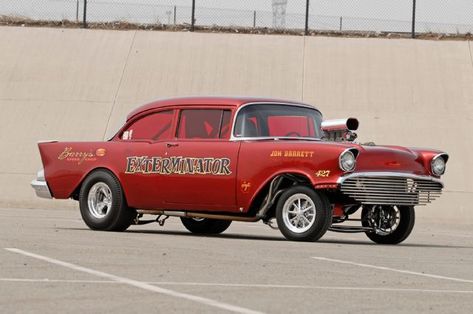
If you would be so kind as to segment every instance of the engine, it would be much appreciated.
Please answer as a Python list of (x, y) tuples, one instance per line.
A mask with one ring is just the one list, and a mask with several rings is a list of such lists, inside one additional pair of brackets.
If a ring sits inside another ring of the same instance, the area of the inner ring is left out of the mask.
[(327, 120), (323, 121), (321, 127), (324, 133), (324, 139), (331, 141), (342, 142), (346, 141), (350, 142), (354, 141), (357, 137), (357, 135), (354, 131), (358, 130), (359, 123), (356, 118), (348, 118), (344, 119), (339, 119)]

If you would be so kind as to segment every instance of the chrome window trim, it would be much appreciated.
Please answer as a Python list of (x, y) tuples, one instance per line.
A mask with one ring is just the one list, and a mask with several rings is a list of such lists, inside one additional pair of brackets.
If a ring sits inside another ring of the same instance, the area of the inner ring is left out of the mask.
[[(319, 109), (311, 105), (294, 103), (269, 101), (259, 101), (257, 102), (250, 102), (240, 106), (236, 111), (234, 115), (234, 119), (232, 125), (231, 133), (230, 137), (230, 141), (244, 141), (274, 139), (284, 139), (284, 137), (269, 137), (271, 136), (265, 137), (238, 137), (234, 136), (235, 127), (238, 115), (242, 109), (248, 106), (253, 105), (265, 104), (272, 105), (283, 105), (287, 106), (307, 108), (316, 110), (320, 114), (322, 118), (323, 116)], [(317, 140), (321, 140), (318, 138), (301, 138), (297, 137), (293, 139), (302, 139)]]
[(339, 177), (336, 184), (342, 184), (346, 180), (350, 178), (363, 177), (392, 177), (407, 178), (423, 180), (427, 180), (435, 182), (441, 184), (442, 188), (444, 187), (443, 183), (440, 179), (427, 175), (417, 175), (409, 173), (393, 172), (358, 172), (354, 173), (351, 173), (344, 176)]

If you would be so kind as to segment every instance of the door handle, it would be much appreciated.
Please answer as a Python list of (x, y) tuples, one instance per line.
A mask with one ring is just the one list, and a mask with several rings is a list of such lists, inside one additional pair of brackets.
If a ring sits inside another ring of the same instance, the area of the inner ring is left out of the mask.
[(169, 148), (172, 147), (176, 147), (180, 145), (177, 143), (167, 143), (167, 147)]

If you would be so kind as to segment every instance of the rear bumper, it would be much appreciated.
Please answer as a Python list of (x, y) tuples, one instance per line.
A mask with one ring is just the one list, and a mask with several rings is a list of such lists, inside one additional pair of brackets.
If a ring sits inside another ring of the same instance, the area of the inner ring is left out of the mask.
[(41, 198), (52, 199), (52, 196), (44, 176), (44, 170), (40, 170), (37, 175), (37, 179), (32, 181), (31, 185), (35, 191), (36, 195)]

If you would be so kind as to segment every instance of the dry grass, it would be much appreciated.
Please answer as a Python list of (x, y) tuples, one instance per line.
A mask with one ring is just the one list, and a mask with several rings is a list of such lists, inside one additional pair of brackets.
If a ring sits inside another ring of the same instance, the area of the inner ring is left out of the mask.
[[(87, 23), (87, 28), (93, 29), (116, 30), (139, 30), (162, 31), (191, 31), (191, 24), (170, 25), (162, 24), (145, 24), (131, 23), (124, 21), (114, 21), (112, 22), (95, 22)], [(216, 33), (232, 33), (255, 34), (268, 34), (304, 36), (304, 31), (301, 29), (277, 29), (262, 27), (256, 28), (234, 27), (224, 27), (215, 25), (213, 26), (195, 26), (193, 30), (197, 32)], [(64, 20), (60, 21), (40, 20), (35, 20), (18, 16), (10, 16), (0, 15), (0, 25), (9, 26), (36, 27), (69, 28), (82, 28), (84, 23), (74, 21)], [(411, 38), (411, 33), (387, 32), (353, 31), (326, 31), (310, 30), (308, 35), (313, 36), (344, 37), (351, 38)], [(420, 33), (416, 35), (416, 39), (441, 40), (473, 40), (472, 33), (462, 34)]]

